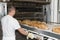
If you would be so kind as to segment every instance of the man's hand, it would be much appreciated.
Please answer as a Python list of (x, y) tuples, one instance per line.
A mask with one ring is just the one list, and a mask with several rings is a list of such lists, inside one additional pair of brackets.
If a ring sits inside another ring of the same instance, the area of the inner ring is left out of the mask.
[(34, 39), (34, 38), (38, 40), (42, 40), (42, 37), (32, 33), (29, 33), (27, 37), (27, 40), (29, 38)]
[(27, 35), (27, 40), (29, 38), (34, 39), (34, 34), (30, 33)]

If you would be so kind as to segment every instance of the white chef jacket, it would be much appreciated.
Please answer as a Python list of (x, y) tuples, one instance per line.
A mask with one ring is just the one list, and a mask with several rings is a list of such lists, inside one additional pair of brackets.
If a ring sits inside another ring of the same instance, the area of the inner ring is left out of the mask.
[(15, 37), (15, 30), (19, 28), (21, 28), (17, 20), (11, 16), (9, 15), (7, 15), (1, 19), (2, 27), (3, 35), (3, 39), (1, 40), (16, 40)]

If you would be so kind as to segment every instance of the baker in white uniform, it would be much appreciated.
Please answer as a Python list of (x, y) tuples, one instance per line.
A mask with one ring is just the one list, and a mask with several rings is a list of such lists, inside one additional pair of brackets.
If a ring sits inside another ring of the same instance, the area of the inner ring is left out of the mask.
[[(27, 32), (22, 28), (21, 27), (16, 19), (12, 17), (15, 15), (15, 8), (11, 6), (8, 11), (8, 15), (4, 16), (1, 20), (2, 28), (3, 33), (3, 37), (2, 40), (16, 40), (15, 35), (15, 30), (17, 30), (24, 35), (28, 36), (29, 37), (31, 38), (31, 36), (30, 34), (32, 34), (33, 38), (35, 36), (31, 33), (29, 33)], [(29, 36), (29, 35), (30, 35), (30, 36)]]

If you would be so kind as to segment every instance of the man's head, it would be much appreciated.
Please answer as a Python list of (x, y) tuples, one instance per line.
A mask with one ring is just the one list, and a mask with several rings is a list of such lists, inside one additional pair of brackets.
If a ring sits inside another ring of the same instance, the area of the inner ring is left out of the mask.
[(11, 6), (12, 7), (8, 8), (8, 15), (13, 16), (15, 15), (15, 7)]

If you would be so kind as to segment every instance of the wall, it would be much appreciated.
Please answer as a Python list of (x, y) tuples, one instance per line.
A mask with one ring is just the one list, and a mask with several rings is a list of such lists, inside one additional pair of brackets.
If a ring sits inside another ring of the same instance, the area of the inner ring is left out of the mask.
[(46, 15), (47, 19), (46, 21), (49, 22), (51, 22), (51, 12), (50, 5), (46, 5), (46, 11), (47, 17)]
[(58, 4), (58, 23), (60, 23), (60, 0), (57, 1), (59, 1)]
[[(47, 19), (48, 21), (57, 23), (59, 18), (58, 19), (59, 15), (58, 17), (59, 13), (58, 15), (58, 9), (57, 11), (58, 7), (57, 4), (58, 6), (58, 0), (51, 0), (50, 9), (51, 9), (51, 13), (49, 12), (50, 10), (47, 11)], [(48, 6), (47, 7), (49, 10)]]

